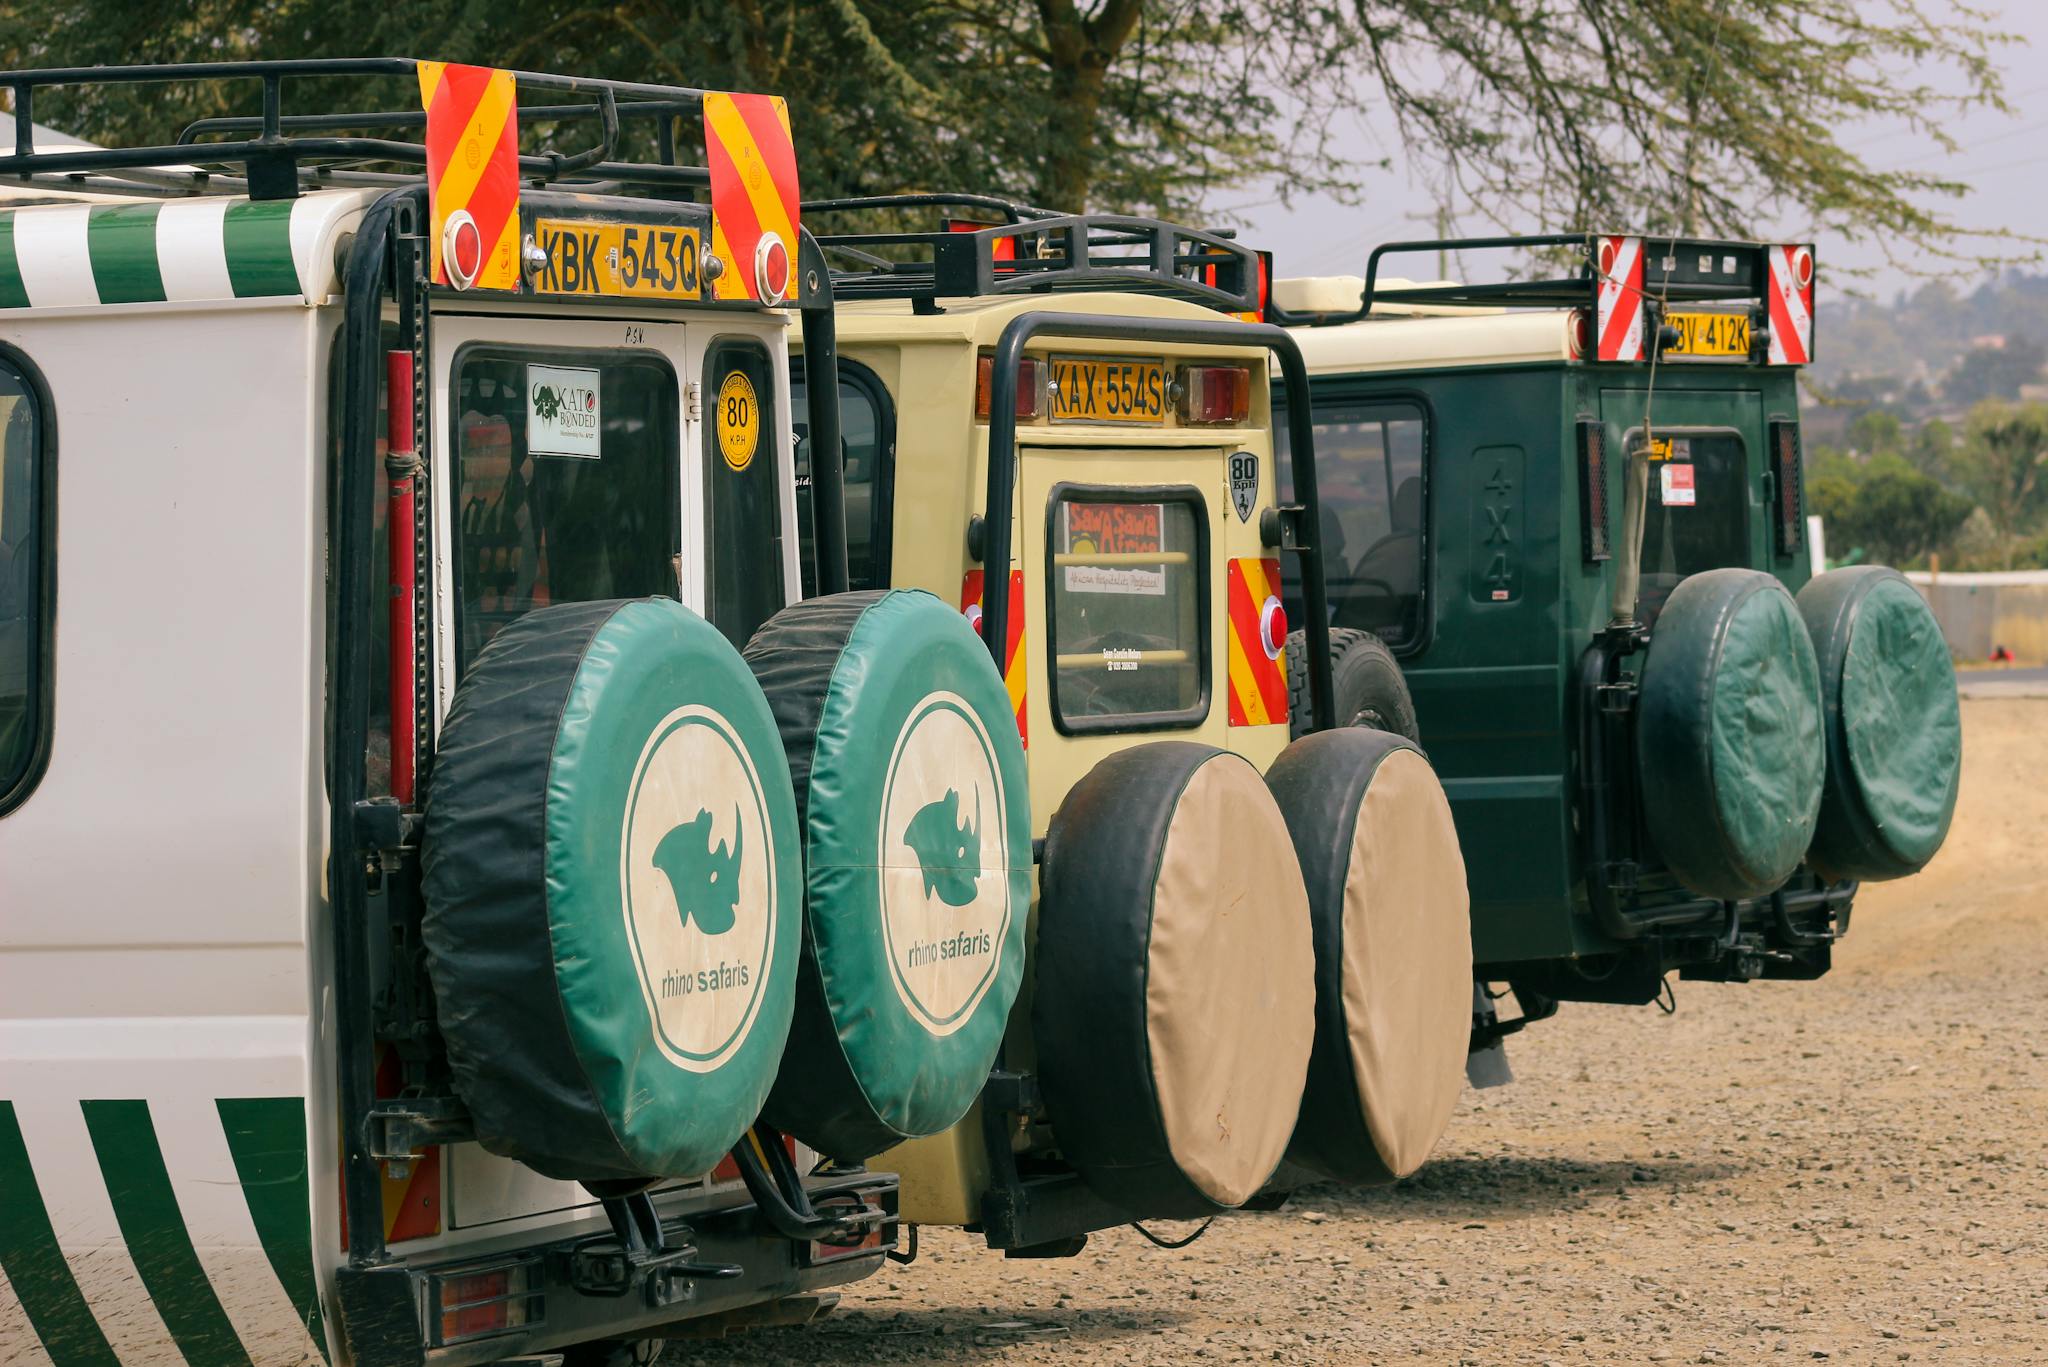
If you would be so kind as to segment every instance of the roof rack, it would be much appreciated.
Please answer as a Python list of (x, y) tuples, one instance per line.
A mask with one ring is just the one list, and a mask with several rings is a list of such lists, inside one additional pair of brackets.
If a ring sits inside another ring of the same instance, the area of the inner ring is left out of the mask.
[[(59, 180), (142, 193), (200, 194), (245, 188), (253, 199), (287, 199), (318, 185), (404, 183), (427, 164), (424, 144), (369, 132), (425, 128), (425, 113), (416, 106), (360, 113), (289, 114), (284, 111), (284, 82), (307, 78), (416, 78), (419, 62), (410, 58), (343, 58), (34, 69), (0, 73), (0, 86), (14, 95), (14, 154), (0, 157), (0, 179), (46, 187)], [(515, 71), (515, 91), (584, 98), (579, 103), (519, 103), (523, 121), (596, 125), (583, 145), (569, 151), (549, 149), (519, 156), (520, 173), (533, 185), (562, 184), (588, 189), (628, 185), (663, 191), (688, 191), (710, 183), (707, 168), (677, 164), (674, 120), (701, 112), (704, 91), (689, 88)], [(191, 82), (213, 80), (259, 82), (260, 113), (202, 119), (186, 127), (172, 146), (36, 149), (34, 119), (36, 92), (51, 87)], [(618, 161), (623, 122), (652, 119), (660, 162)]]
[[(1643, 291), (1670, 303), (1729, 303), (1763, 298), (1768, 278), (1770, 244), (1641, 234), (1609, 235), (1583, 232), (1453, 238), (1388, 242), (1375, 247), (1369, 255), (1360, 307), (1355, 311), (1286, 316), (1282, 322), (1328, 326), (1365, 319), (1377, 303), (1422, 304), (1520, 308), (1573, 308), (1594, 303), (1605, 272), (1600, 260), (1601, 243), (1630, 236), (1644, 244)], [(1378, 289), (1379, 265), (1385, 256), (1472, 250), (1551, 249), (1576, 248), (1577, 266), (1568, 277), (1470, 285), (1457, 282)]]
[(848, 264), (833, 269), (834, 292), (839, 299), (879, 298), (910, 299), (920, 309), (934, 308), (938, 299), (1022, 293), (1112, 289), (1169, 295), (1232, 312), (1256, 311), (1260, 305), (1259, 256), (1224, 233), (1197, 230), (1151, 218), (1104, 214), (1066, 214), (986, 195), (922, 192), (810, 201), (801, 206), (808, 226), (824, 214), (930, 208), (994, 212), (1003, 220), (987, 227), (952, 221), (943, 231), (820, 232), (817, 237), (828, 257)]

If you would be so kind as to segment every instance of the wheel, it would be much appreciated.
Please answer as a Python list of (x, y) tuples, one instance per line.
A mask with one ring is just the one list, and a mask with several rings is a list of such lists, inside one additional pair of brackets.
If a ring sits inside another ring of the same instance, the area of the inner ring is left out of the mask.
[(665, 1350), (666, 1340), (658, 1339), (602, 1340), (569, 1346), (562, 1350), (562, 1367), (653, 1367)]
[(1298, 1117), (1314, 1034), (1314, 953), (1306, 893), (1286, 822), (1257, 770), (1239, 755), (1188, 742), (1156, 742), (1114, 752), (1077, 783), (1050, 821), (1042, 861), (1031, 1017), (1041, 1084), (1054, 1137), (1067, 1160), (1098, 1195), (1138, 1218), (1193, 1218), (1240, 1205), (1266, 1185), (1282, 1158)]
[(928, 592), (899, 590), (838, 594), (792, 604), (765, 622), (743, 651), (775, 716), (790, 761), (805, 852), (805, 921), (793, 1028), (764, 1116), (771, 1124), (836, 1160), (861, 1161), (897, 1143), (946, 1130), (968, 1111), (986, 1081), (1022, 978), (1031, 883), (1031, 827), (1024, 755), (1006, 687), (979, 638), (961, 615)]
[[(1334, 712), (1338, 726), (1363, 726), (1390, 732), (1419, 745), (1420, 739), (1412, 698), (1400, 669), (1388, 647), (1373, 634), (1356, 629), (1333, 628), (1329, 631)], [(1313, 731), (1313, 717), (1305, 631), (1294, 631), (1287, 638), (1286, 651), (1291, 737), (1297, 739)]]
[(705, 620), (669, 598), (556, 605), (529, 613), (505, 627), (467, 670), (448, 713), (425, 805), (422, 938), (453, 1079), (486, 1149), (555, 1178), (587, 1182), (708, 1172), (761, 1111), (783, 1051), (794, 998), (803, 877), (788, 766), (767, 701), (737, 651)]
[(1675, 588), (1658, 616), (1641, 670), (1637, 719), (1637, 774), (1646, 825), (1657, 852), (1682, 885), (1705, 897), (1735, 901), (1760, 896), (1781, 886), (1799, 866), (1813, 838), (1821, 802), (1825, 763), (1819, 671), (1810, 635), (1792, 596), (1777, 579), (1760, 571), (1726, 567), (1689, 576)]

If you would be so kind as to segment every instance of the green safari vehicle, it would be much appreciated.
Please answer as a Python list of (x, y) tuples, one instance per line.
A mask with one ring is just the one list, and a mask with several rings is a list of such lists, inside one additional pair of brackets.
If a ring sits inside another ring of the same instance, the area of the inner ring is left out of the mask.
[[(1365, 276), (1275, 281), (1272, 314), (1293, 329), (1310, 372), (1338, 713), (1417, 737), (1445, 782), (1468, 862), (1476, 980), (1512, 986), (1521, 1017), (1499, 1022), (1488, 991), (1475, 993), (1475, 1056), (1563, 1000), (1644, 1004), (1668, 997), (1667, 974), (1716, 981), (1816, 978), (1827, 971), (1861, 883), (1915, 872), (1939, 849), (1955, 809), (1961, 730), (1951, 662), (1930, 612), (1900, 574), (1875, 566), (1825, 572), (1811, 562), (1801, 468), (1798, 368), (1813, 355), (1815, 268), (1812, 246), (1576, 234), (1389, 243), (1372, 251)], [(1536, 252), (1538, 278), (1479, 285), (1388, 279), (1379, 268), (1389, 254)]]

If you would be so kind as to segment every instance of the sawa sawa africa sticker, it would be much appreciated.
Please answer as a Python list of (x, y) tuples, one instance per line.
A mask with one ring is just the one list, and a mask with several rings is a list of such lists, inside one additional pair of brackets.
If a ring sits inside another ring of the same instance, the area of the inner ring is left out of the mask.
[(726, 464), (736, 472), (747, 470), (759, 446), (761, 431), (761, 412), (755, 388), (745, 372), (734, 370), (721, 383), (717, 396), (715, 425), (720, 453)]
[(659, 1048), (673, 1064), (690, 1072), (710, 1072), (742, 1047), (761, 1007), (775, 940), (777, 868), (761, 779), (731, 723), (710, 707), (693, 705), (677, 709), (656, 726), (641, 754), (630, 785), (622, 835), (622, 877), (626, 924)]
[(915, 1019), (932, 1035), (945, 1036), (962, 1027), (996, 978), (1013, 909), (1005, 839), (1007, 813), (993, 745), (979, 718), (963, 698), (944, 691), (929, 694), (913, 709), (896, 740), (886, 774), (881, 821), (880, 899), (884, 940), (896, 993)]

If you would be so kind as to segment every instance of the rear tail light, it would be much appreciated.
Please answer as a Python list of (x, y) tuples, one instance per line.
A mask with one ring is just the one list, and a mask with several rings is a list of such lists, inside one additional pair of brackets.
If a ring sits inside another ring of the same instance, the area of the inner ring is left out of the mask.
[(504, 1333), (542, 1321), (535, 1263), (529, 1262), (483, 1270), (445, 1272), (434, 1277), (439, 1318), (438, 1345), (447, 1345)]
[(1769, 448), (1771, 452), (1775, 507), (1774, 518), (1775, 543), (1777, 554), (1786, 558), (1804, 550), (1803, 479), (1799, 425), (1794, 419), (1774, 419), (1769, 424)]
[[(1040, 360), (1027, 357), (1019, 361), (1015, 416), (1020, 419), (1030, 419), (1039, 416), (1045, 388)], [(977, 419), (985, 420), (990, 417), (994, 371), (993, 355), (982, 355), (978, 360), (975, 412)]]
[(1192, 425), (1243, 425), (1249, 417), (1251, 386), (1251, 370), (1242, 366), (1197, 366), (1183, 367), (1180, 378), (1179, 414), (1183, 422)]
[(1567, 340), (1570, 359), (1576, 360), (1583, 359), (1592, 348), (1591, 320), (1586, 310), (1577, 309), (1572, 311), (1569, 318)]
[(1578, 440), (1582, 554), (1587, 563), (1596, 563), (1611, 559), (1607, 482), (1605, 467), (1605, 427), (1599, 420), (1582, 418), (1577, 424)]

